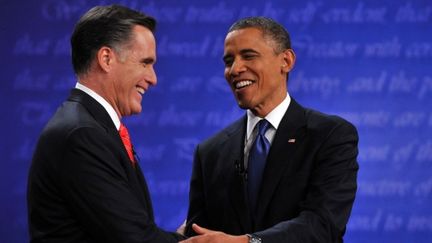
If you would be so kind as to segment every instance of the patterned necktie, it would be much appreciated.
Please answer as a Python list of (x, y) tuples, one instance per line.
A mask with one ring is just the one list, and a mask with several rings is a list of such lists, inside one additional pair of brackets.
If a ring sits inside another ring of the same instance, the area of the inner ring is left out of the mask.
[(257, 200), (260, 188), (262, 177), (263, 172), (265, 167), (267, 156), (270, 149), (270, 144), (265, 135), (266, 132), (270, 124), (267, 120), (263, 119), (256, 125), (258, 128), (258, 133), (256, 138), (252, 146), (249, 154), (248, 167), (248, 177), (247, 175), (248, 183), (248, 194), (252, 213), (256, 210)]
[(134, 166), (136, 161), (135, 161), (133, 153), (133, 149), (129, 134), (127, 129), (122, 123), (120, 124), (119, 133), (126, 150), (132, 165)]

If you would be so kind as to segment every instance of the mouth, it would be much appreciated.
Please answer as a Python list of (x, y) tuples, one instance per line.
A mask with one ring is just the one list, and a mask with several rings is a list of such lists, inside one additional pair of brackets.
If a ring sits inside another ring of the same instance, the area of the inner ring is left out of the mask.
[(140, 86), (136, 86), (136, 88), (137, 92), (141, 94), (142, 96), (145, 92), (145, 89), (144, 88)]
[(233, 82), (233, 87), (236, 89), (242, 89), (254, 83), (252, 80), (238, 80)]

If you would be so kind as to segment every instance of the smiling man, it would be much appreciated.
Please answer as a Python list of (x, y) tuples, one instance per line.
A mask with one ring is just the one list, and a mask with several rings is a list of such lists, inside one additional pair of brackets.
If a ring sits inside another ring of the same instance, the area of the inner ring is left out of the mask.
[(343, 237), (356, 193), (356, 181), (358, 166), (356, 159), (358, 138), (356, 129), (352, 124), (336, 116), (330, 116), (301, 106), (289, 95), (287, 87), (288, 74), (294, 66), (295, 58), (288, 33), (282, 26), (269, 18), (261, 17), (253, 17), (240, 20), (229, 29), (224, 46), (225, 77), (239, 106), (246, 110), (246, 115), (223, 130), (197, 146), (195, 156), (190, 188), (190, 200), (186, 231), (187, 236), (195, 236), (184, 242), (310, 243), (314, 242), (325, 243), (343, 242)]
[(142, 97), (148, 89), (157, 83), (154, 67), (156, 60), (155, 39), (153, 33), (156, 23), (153, 18), (119, 5), (93, 7), (79, 19), (71, 38), (73, 68), (78, 80), (68, 99), (60, 107), (43, 130), (34, 153), (28, 181), (28, 209), (30, 237), (30, 242), (143, 242), (176, 242), (183, 237), (175, 233), (166, 232), (155, 225), (151, 201), (146, 182), (138, 164), (127, 130), (121, 122), (122, 117), (140, 113)]

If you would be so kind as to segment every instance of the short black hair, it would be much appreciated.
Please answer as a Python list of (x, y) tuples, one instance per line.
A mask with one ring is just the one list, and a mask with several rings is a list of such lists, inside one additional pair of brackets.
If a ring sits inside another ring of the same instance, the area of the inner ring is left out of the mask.
[(135, 25), (140, 25), (154, 32), (156, 25), (156, 20), (152, 17), (145, 14), (120, 5), (111, 5), (107, 6), (97, 6), (92, 8), (81, 17), (77, 23), (71, 37), (72, 61), (75, 74), (79, 75), (87, 73), (98, 50), (103, 46), (107, 46), (115, 49), (126, 43), (128, 43), (132, 37), (132, 30)]
[(248, 28), (255, 28), (260, 30), (264, 36), (269, 38), (276, 43), (275, 52), (279, 53), (287, 49), (291, 49), (291, 43), (290, 36), (288, 32), (282, 25), (278, 23), (274, 20), (267, 17), (260, 16), (256, 17), (249, 17), (241, 19), (237, 21), (229, 28), (228, 33), (236, 30)]

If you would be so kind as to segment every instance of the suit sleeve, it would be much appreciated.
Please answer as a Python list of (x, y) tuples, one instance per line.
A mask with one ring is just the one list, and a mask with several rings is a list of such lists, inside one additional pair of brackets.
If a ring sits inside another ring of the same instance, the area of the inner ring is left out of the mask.
[(358, 152), (357, 146), (358, 142), (358, 137), (356, 129), (349, 122), (343, 122), (330, 131), (316, 154), (316, 161), (307, 190), (305, 199), (300, 204), (301, 209), (299, 215), (295, 218), (281, 222), (268, 229), (254, 233), (258, 236), (262, 238), (264, 243), (269, 242), (310, 243), (314, 242), (325, 243), (343, 242), (342, 238), (352, 207), (356, 192), (357, 186), (356, 182), (357, 178), (358, 165), (356, 159)]
[(70, 133), (67, 139), (67, 148), (64, 153), (62, 162), (57, 169), (61, 183), (61, 187), (65, 197), (65, 202), (73, 215), (78, 219), (80, 223), (95, 242), (177, 242), (179, 237), (173, 233), (169, 233), (158, 228), (148, 215), (146, 207), (135, 195), (132, 191), (118, 156), (119, 148), (101, 129), (85, 127), (76, 130)]

